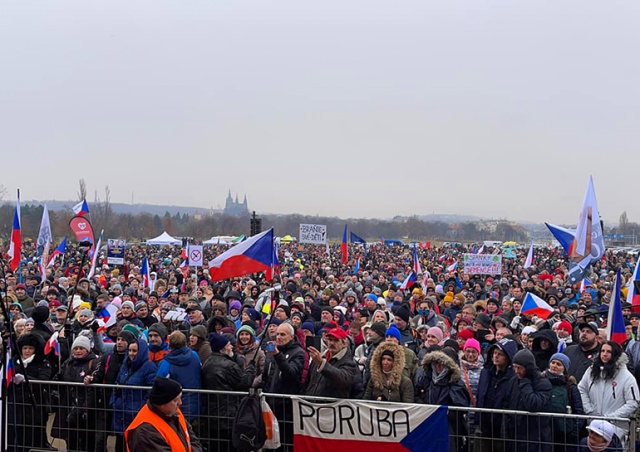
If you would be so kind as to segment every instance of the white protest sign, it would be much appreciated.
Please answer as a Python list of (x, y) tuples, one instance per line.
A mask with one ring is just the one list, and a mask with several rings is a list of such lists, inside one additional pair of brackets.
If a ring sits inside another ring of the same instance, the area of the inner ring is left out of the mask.
[(189, 245), (188, 250), (188, 265), (194, 267), (203, 266), (203, 245)]
[(493, 275), (502, 274), (502, 255), (482, 254), (464, 254), (464, 272), (471, 275), (476, 274)]
[(299, 244), (300, 243), (323, 244), (327, 244), (327, 229), (326, 225), (306, 224), (300, 224)]

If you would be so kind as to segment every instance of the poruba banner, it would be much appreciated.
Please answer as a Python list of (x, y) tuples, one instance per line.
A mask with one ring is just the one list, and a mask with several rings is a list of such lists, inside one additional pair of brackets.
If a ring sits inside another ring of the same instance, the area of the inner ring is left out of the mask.
[(334, 452), (338, 450), (348, 450), (352, 452), (449, 451), (449, 434), (447, 418), (447, 408), (443, 406), (435, 406), (397, 403), (385, 404), (356, 400), (340, 400), (330, 403), (312, 403), (295, 397), (293, 401), (294, 425), (294, 450), (303, 450), (309, 452)]

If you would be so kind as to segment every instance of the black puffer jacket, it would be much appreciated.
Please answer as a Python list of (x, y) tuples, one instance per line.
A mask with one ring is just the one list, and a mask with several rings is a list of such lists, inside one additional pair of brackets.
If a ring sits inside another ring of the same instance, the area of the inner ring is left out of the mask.
[[(536, 367), (534, 355), (527, 349), (518, 352), (515, 356), (513, 362), (526, 368), (525, 377), (521, 379), (514, 375), (510, 382), (510, 395), (507, 408), (512, 410), (532, 412), (550, 412), (552, 386), (548, 379), (541, 374)], [(517, 440), (516, 451), (550, 451), (552, 435), (550, 418), (545, 416), (505, 415), (504, 430), (504, 437)]]
[[(250, 388), (255, 376), (255, 365), (249, 364), (245, 370), (235, 359), (219, 352), (213, 352), (203, 366), (201, 372), (203, 389), (223, 391), (246, 391)], [(208, 406), (209, 413), (216, 413), (216, 416), (224, 419), (225, 425), (221, 427), (225, 430), (230, 430), (232, 421), (235, 417), (237, 406), (240, 400), (239, 396), (233, 396), (221, 397), (217, 394), (207, 395), (209, 401), (203, 400)]]

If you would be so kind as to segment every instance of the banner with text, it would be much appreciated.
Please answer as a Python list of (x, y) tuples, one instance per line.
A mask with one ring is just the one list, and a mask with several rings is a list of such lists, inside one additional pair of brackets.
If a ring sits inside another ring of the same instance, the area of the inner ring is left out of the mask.
[(303, 450), (309, 452), (334, 452), (338, 450), (347, 450), (354, 452), (449, 451), (449, 433), (447, 419), (447, 407), (397, 403), (391, 404), (383, 404), (367, 401), (345, 399), (329, 403), (312, 403), (295, 397), (293, 401), (294, 425), (294, 450)]
[(124, 261), (126, 244), (126, 240), (122, 239), (107, 239), (107, 263), (111, 265), (124, 265)]
[(324, 244), (328, 243), (327, 242), (327, 229), (326, 225), (306, 224), (300, 224), (299, 243)]
[(502, 273), (502, 255), (482, 254), (464, 254), (464, 272), (467, 274), (475, 274), (496, 275)]

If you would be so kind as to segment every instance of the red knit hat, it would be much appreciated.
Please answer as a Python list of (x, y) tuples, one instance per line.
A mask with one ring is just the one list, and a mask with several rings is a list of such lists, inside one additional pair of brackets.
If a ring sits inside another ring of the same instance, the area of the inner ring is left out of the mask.
[(558, 324), (557, 329), (566, 329), (571, 336), (573, 329), (571, 325), (567, 320), (563, 320)]
[(458, 338), (462, 338), (466, 340), (470, 339), (474, 337), (474, 332), (470, 329), (465, 329), (459, 332), (458, 333)]

